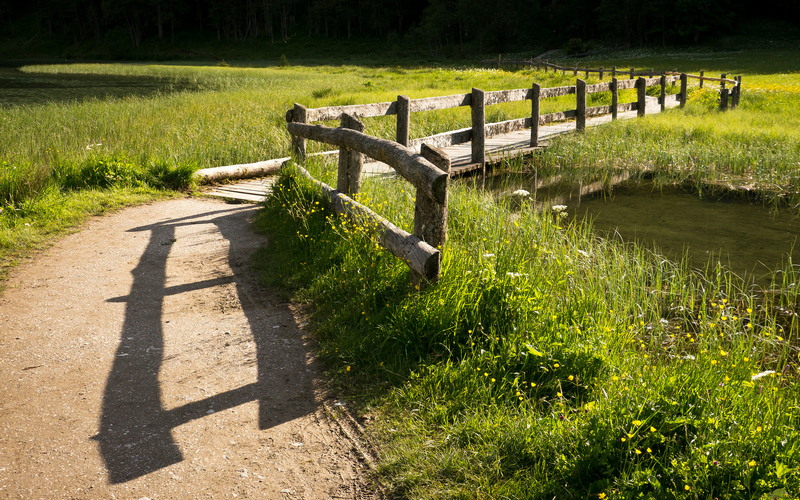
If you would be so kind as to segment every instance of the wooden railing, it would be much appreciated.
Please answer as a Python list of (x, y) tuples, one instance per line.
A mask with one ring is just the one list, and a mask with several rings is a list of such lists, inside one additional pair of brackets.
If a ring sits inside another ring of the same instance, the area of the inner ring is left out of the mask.
[[(306, 169), (296, 166), (302, 173), (320, 187), (329, 198), (335, 212), (348, 216), (364, 228), (376, 235), (381, 245), (397, 257), (405, 261), (412, 270), (415, 283), (419, 285), (425, 280), (432, 282), (439, 279), (441, 260), (440, 248), (446, 241), (447, 189), (450, 165), (450, 158), (441, 150), (422, 144), (421, 155), (407, 147), (395, 142), (370, 136), (363, 133), (363, 123), (353, 116), (341, 113), (341, 127), (337, 128), (293, 122), (287, 124), (294, 141), (309, 139), (339, 146), (339, 165), (336, 189), (313, 178)], [(410, 234), (351, 198), (360, 190), (360, 180), (364, 155), (386, 163), (416, 188), (414, 232)]]
[[(673, 73), (657, 77), (620, 80), (614, 77), (608, 82), (589, 84), (579, 78), (573, 86), (542, 88), (535, 82), (530, 88), (493, 91), (473, 89), (470, 93), (417, 99), (399, 96), (396, 101), (370, 104), (308, 108), (296, 103), (286, 114), (295, 159), (305, 161), (307, 139), (338, 146), (339, 170), (335, 189), (315, 179), (301, 165), (296, 168), (326, 192), (336, 213), (347, 215), (372, 231), (382, 246), (409, 265), (418, 284), (423, 280), (434, 281), (439, 279), (441, 259), (440, 249), (446, 239), (447, 199), (447, 184), (451, 165), (450, 158), (439, 148), (471, 141), (471, 161), (482, 166), (486, 160), (485, 139), (499, 134), (530, 128), (530, 147), (539, 147), (539, 126), (574, 118), (577, 132), (585, 129), (587, 117), (610, 114), (615, 120), (619, 112), (636, 110), (639, 117), (646, 114), (647, 87), (660, 86), (659, 101), (662, 111), (670, 99), (675, 99), (682, 105), (686, 104), (688, 80), (692, 78), (720, 82), (723, 107), (728, 107), (729, 90), (724, 84), (733, 83), (731, 106), (738, 104), (741, 79), (711, 78), (701, 76)], [(406, 232), (350, 197), (359, 192), (364, 155), (387, 164), (417, 189), (413, 235)], [(463, 106), (471, 106), (472, 127), (412, 140), (408, 137), (413, 112), (449, 109)], [(485, 106), (525, 100), (531, 100), (531, 116), (489, 124), (485, 122)], [(396, 115), (396, 141), (373, 137), (364, 133), (364, 123), (358, 118)], [(575, 94), (576, 109), (540, 114), (540, 100)], [(611, 105), (587, 107), (587, 95), (600, 92), (611, 92)], [(619, 103), (619, 90), (636, 89), (637, 100), (631, 102)], [(341, 126), (337, 128), (311, 124), (311, 122), (341, 120)], [(681, 82), (678, 94), (667, 94), (667, 84)]]
[[(656, 77), (618, 80), (615, 76), (608, 82), (589, 84), (579, 78), (573, 86), (542, 88), (536, 82), (530, 88), (493, 91), (474, 89), (469, 93), (444, 96), (413, 99), (400, 95), (396, 101), (355, 105), (307, 108), (298, 103), (285, 115), (289, 123), (307, 123), (340, 119), (343, 113), (361, 118), (396, 115), (396, 142), (418, 152), (422, 143), (439, 148), (468, 142), (472, 143), (471, 162), (484, 164), (486, 156), (485, 143), (486, 138), (527, 128), (531, 130), (530, 147), (537, 147), (539, 126), (575, 118), (577, 131), (584, 130), (587, 117), (609, 114), (616, 120), (618, 112), (636, 110), (639, 116), (644, 116), (646, 109), (646, 88), (660, 86), (659, 102), (663, 111), (669, 99), (676, 99), (682, 107), (686, 102), (688, 79), (698, 78), (702, 87), (704, 81), (720, 82), (721, 104), (722, 109), (738, 105), (742, 79), (713, 78), (682, 73), (666, 73)], [(417, 139), (409, 139), (411, 114), (417, 112), (448, 109), (466, 106), (471, 107), (472, 127), (455, 130)], [(525, 100), (531, 100), (531, 114), (527, 117), (486, 124), (486, 106)], [(540, 115), (540, 100), (572, 94), (576, 95), (576, 108), (568, 110)], [(611, 105), (586, 107), (587, 95), (598, 92), (611, 92)], [(294, 154), (301, 159), (306, 156), (306, 139), (298, 135), (293, 135), (292, 140)], [(619, 90), (638, 89), (636, 101), (619, 103)], [(680, 82), (679, 94), (667, 94), (667, 84)], [(726, 82), (734, 85), (730, 90), (725, 86)]]

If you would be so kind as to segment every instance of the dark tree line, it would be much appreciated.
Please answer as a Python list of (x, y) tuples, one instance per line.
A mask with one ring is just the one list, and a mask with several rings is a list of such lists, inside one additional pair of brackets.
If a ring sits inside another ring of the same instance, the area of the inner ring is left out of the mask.
[(125, 36), (135, 48), (146, 40), (216, 39), (222, 41), (242, 41), (256, 39), (285, 42), (297, 34), (326, 38), (387, 37), (436, 48), (458, 46), (478, 46), (485, 50), (498, 50), (532, 43), (559, 47), (569, 40), (606, 40), (628, 45), (647, 45), (701, 42), (719, 33), (731, 33), (754, 17), (770, 17), (783, 20), (800, 18), (800, 3), (795, 0), (763, 0), (755, 7), (745, 0), (352, 0), (30, 0), (24, 3), (16, 0), (0, 0), (0, 35), (33, 26), (38, 36), (76, 41), (100, 41), (109, 36)]

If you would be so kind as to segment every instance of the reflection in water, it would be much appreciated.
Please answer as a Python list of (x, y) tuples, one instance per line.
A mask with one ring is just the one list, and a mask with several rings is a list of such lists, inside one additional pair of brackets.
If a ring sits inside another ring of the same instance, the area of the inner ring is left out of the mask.
[[(678, 187), (658, 187), (648, 181), (634, 181), (629, 174), (619, 174), (608, 181), (571, 184), (560, 178), (537, 179), (531, 176), (517, 176), (486, 180), (488, 189), (510, 193), (516, 189), (527, 189), (537, 204), (547, 207), (558, 204), (565, 204), (573, 217), (591, 220), (595, 230), (604, 234), (618, 234), (624, 241), (636, 241), (655, 248), (670, 258), (679, 259), (685, 252), (694, 266), (700, 267), (719, 261), (739, 275), (762, 276), (782, 266), (790, 254), (794, 261), (800, 261), (800, 250), (797, 245), (800, 234), (800, 217), (790, 210), (778, 210), (758, 204), (735, 200), (718, 200), (703, 198)], [(609, 193), (607, 185), (615, 185)]]
[(115, 98), (133, 95), (141, 96), (170, 91), (189, 90), (195, 88), (187, 82), (181, 82), (176, 80), (144, 76), (122, 76), (110, 75), (26, 73), (13, 68), (0, 68), (0, 106), (9, 106), (89, 99), (94, 98)]

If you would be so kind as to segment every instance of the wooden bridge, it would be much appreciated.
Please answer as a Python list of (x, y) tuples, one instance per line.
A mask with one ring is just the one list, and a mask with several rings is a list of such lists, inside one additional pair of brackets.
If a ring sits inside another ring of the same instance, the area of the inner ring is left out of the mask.
[[(719, 83), (721, 109), (738, 105), (742, 79), (727, 79), (724, 74), (719, 78), (697, 75), (666, 73), (656, 77), (647, 77), (649, 72), (626, 71), (563, 67), (544, 62), (526, 61), (502, 61), (508, 63), (527, 64), (555, 71), (595, 73), (612, 77), (610, 81), (589, 85), (579, 78), (573, 86), (542, 88), (534, 83), (531, 88), (483, 92), (475, 88), (471, 93), (415, 99), (399, 95), (397, 101), (310, 109), (298, 104), (287, 112), (287, 122), (292, 123), (309, 123), (342, 119), (342, 114), (362, 118), (396, 115), (396, 142), (418, 152), (423, 143), (443, 150), (451, 160), (451, 176), (457, 176), (496, 164), (505, 159), (528, 154), (544, 145), (553, 137), (620, 119), (630, 119), (660, 112), (668, 108), (685, 105), (688, 82), (694, 79), (702, 89), (705, 82)], [(253, 163), (203, 169), (196, 174), (204, 181), (250, 179), (237, 183), (217, 186), (207, 194), (224, 198), (256, 202), (264, 200), (272, 179), (252, 179), (275, 174), (290, 157), (285, 157)], [(409, 130), (412, 113), (463, 107), (471, 107), (472, 127), (409, 140)], [(485, 110), (487, 106), (523, 100), (531, 101), (531, 116), (495, 123), (485, 123)], [(575, 108), (546, 114), (539, 114), (541, 100), (575, 94)], [(610, 93), (611, 105), (586, 107), (587, 95), (600, 92)], [(362, 166), (366, 175), (392, 173), (384, 162), (368, 161)], [(306, 156), (306, 140), (295, 136), (292, 150), (299, 159)], [(637, 89), (636, 101), (619, 103), (619, 90)], [(659, 88), (658, 97), (647, 95), (647, 88)], [(677, 93), (668, 93), (668, 85), (675, 87), (678, 82), (680, 86)], [(327, 151), (313, 155), (336, 155), (339, 151)], [(618, 74), (632, 77), (624, 80), (617, 79)]]
[[(618, 79), (589, 85), (579, 78), (574, 86), (542, 88), (535, 82), (530, 88), (485, 92), (477, 88), (466, 94), (413, 99), (400, 95), (396, 101), (309, 109), (298, 103), (286, 113), (287, 127), (292, 139), (293, 156), (297, 161), (295, 170), (315, 183), (329, 199), (333, 210), (370, 228), (380, 245), (411, 267), (413, 281), (419, 286), (439, 280), (442, 245), (446, 242), (447, 222), (447, 181), (449, 177), (483, 169), (506, 158), (523, 155), (540, 147), (544, 139), (573, 130), (580, 132), (590, 126), (621, 118), (639, 117), (686, 103), (689, 77), (712, 80), (703, 76), (664, 73), (657, 78)], [(366, 173), (396, 173), (416, 188), (413, 234), (405, 231), (352, 198), (360, 189), (362, 175)], [(469, 105), (471, 112), (471, 127), (411, 140), (409, 134), (412, 113), (456, 108)], [(336, 189), (316, 180), (303, 167), (307, 154), (308, 139), (340, 147), (338, 152), (316, 153), (321, 155), (338, 154), (338, 173)], [(530, 100), (530, 116), (486, 124), (486, 106)], [(261, 166), (241, 165), (199, 173), (208, 180), (217, 176), (251, 176), (259, 170), (263, 173), (279, 170), (289, 157), (263, 162)], [(393, 141), (364, 134), (363, 118), (396, 115), (396, 137)], [(251, 184), (221, 188), (216, 192), (223, 197), (254, 200), (264, 196), (267, 187)], [(742, 79), (719, 78), (721, 109), (738, 105)], [(575, 109), (540, 114), (542, 99), (575, 95)], [(587, 95), (601, 92), (610, 93), (610, 105), (587, 107)], [(636, 101), (619, 103), (620, 90), (636, 89)], [(340, 120), (340, 126), (334, 128), (311, 123)], [(647, 88), (659, 86), (658, 97), (647, 96)], [(667, 93), (667, 87), (680, 81), (678, 93)], [(364, 158), (373, 159), (365, 167)], [(728, 83), (734, 84), (730, 90), (724, 86)]]

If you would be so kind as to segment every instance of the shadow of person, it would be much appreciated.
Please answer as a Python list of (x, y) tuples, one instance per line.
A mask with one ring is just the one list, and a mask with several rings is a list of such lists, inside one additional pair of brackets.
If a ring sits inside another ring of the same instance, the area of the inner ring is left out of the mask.
[[(173, 428), (189, 421), (255, 400), (259, 401), (258, 428), (262, 430), (313, 412), (317, 406), (312, 365), (306, 347), (295, 328), (287, 324), (277, 329), (268, 316), (276, 314), (275, 307), (267, 304), (249, 268), (250, 257), (260, 244), (255, 237), (246, 238), (256, 207), (249, 206), (177, 218), (129, 231), (150, 231), (149, 242), (132, 272), (133, 282), (128, 296), (113, 298), (108, 301), (127, 303), (120, 340), (104, 392), (98, 435), (94, 436), (107, 469), (110, 484), (126, 482), (182, 461), (183, 456), (171, 433)], [(159, 378), (165, 341), (163, 327), (164, 300), (167, 296), (233, 282), (256, 346), (257, 378), (255, 382), (168, 410), (164, 409)], [(166, 286), (167, 263), (177, 227), (185, 225), (214, 225), (221, 237), (229, 241), (228, 262), (233, 275), (170, 287)]]

